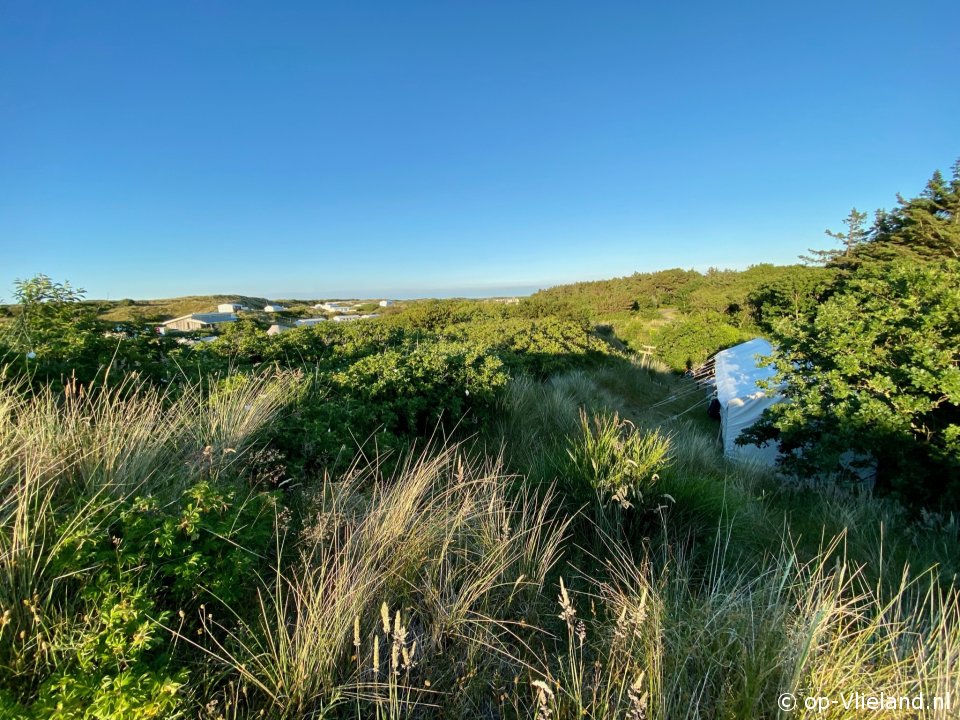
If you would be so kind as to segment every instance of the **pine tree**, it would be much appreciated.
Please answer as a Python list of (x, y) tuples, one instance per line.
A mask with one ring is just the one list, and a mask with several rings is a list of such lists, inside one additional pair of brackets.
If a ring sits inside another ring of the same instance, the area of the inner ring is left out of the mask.
[(847, 265), (853, 260), (856, 250), (868, 240), (869, 233), (865, 226), (867, 214), (859, 211), (854, 207), (844, 221), (846, 232), (837, 232), (827, 229), (824, 233), (841, 244), (842, 248), (821, 250), (812, 249), (808, 251), (811, 255), (801, 256), (802, 261), (815, 265)]
[(864, 257), (871, 259), (889, 260), (901, 258), (917, 261), (926, 261), (947, 258), (960, 258), (960, 160), (953, 166), (951, 180), (947, 181), (939, 171), (934, 173), (919, 196), (909, 199), (897, 195), (898, 207), (890, 212), (879, 215), (870, 234), (870, 240), (864, 247)]

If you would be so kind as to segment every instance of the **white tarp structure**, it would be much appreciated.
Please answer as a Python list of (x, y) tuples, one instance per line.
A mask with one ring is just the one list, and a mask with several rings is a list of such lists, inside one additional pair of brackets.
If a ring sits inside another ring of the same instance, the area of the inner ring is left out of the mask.
[(724, 453), (727, 457), (773, 465), (776, 461), (779, 452), (775, 443), (769, 443), (763, 447), (752, 445), (737, 445), (735, 441), (743, 431), (751, 426), (758, 420), (765, 409), (783, 400), (779, 395), (770, 395), (756, 383), (771, 379), (776, 372), (773, 367), (760, 367), (757, 356), (769, 356), (772, 352), (772, 345), (763, 338), (757, 338), (719, 352), (714, 356), (715, 368), (714, 377), (717, 399), (720, 405)]

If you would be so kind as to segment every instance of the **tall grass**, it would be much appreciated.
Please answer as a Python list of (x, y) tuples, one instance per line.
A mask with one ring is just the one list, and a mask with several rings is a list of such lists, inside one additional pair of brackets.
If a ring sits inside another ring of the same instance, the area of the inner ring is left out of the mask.
[[(470, 462), (455, 445), (414, 457), (393, 478), (375, 478), (372, 494), (361, 492), (376, 468), (360, 467), (318, 495), (314, 521), (306, 526), (298, 569), (277, 570), (262, 587), (260, 623), (235, 634), (219, 627), (223, 639), (214, 657), (258, 692), (251, 705), (277, 717), (321, 716), (358, 717), (741, 718), (777, 717), (779, 696), (826, 697), (840, 702), (858, 692), (865, 696), (925, 696), (929, 706), (918, 714), (913, 706), (888, 717), (947, 718), (951, 714), (933, 707), (932, 698), (956, 697), (960, 689), (960, 608), (956, 592), (930, 572), (916, 578), (904, 573), (892, 594), (874, 583), (848, 555), (843, 535), (828, 541), (804, 560), (789, 535), (748, 562), (725, 529), (699, 550), (710, 557), (704, 564), (688, 543), (651, 538), (639, 556), (619, 538), (606, 538), (603, 555), (577, 570), (556, 564), (564, 523), (544, 512), (551, 500), (508, 500), (504, 490), (510, 484), (498, 466)], [(841, 705), (812, 712), (801, 706), (797, 717), (859, 717), (864, 710)]]
[(784, 477), (767, 468), (728, 461), (722, 454), (717, 438), (718, 425), (706, 418), (706, 396), (690, 381), (667, 374), (656, 364), (648, 368), (637, 362), (616, 361), (591, 369), (562, 374), (543, 382), (524, 377), (515, 378), (505, 395), (497, 435), (505, 444), (509, 466), (535, 484), (562, 487), (570, 472), (569, 451), (571, 444), (584, 446), (599, 434), (581, 427), (581, 413), (600, 417), (616, 415), (637, 428), (639, 438), (651, 432), (670, 436), (670, 463), (658, 472), (654, 507), (675, 539), (698, 541), (703, 556), (718, 531), (728, 535), (732, 546), (749, 561), (780, 544), (783, 532), (789, 532), (804, 560), (816, 557), (824, 539), (844, 533), (850, 554), (873, 580), (884, 578), (892, 592), (905, 565), (919, 572), (935, 565), (948, 582), (960, 576), (960, 522), (955, 518), (926, 514), (913, 518), (895, 502), (877, 498), (857, 487), (838, 487), (834, 483)]
[[(40, 677), (57, 663), (57, 648), (72, 626), (73, 598), (64, 587), (71, 575), (54, 568), (80, 528), (93, 524), (100, 528), (111, 521), (111, 508), (134, 494), (170, 493), (200, 476), (215, 474), (236, 461), (292, 393), (294, 378), (286, 376), (252, 378), (231, 392), (204, 398), (196, 388), (174, 398), (139, 385), (90, 392), (69, 384), (62, 395), (49, 389), (34, 396), (11, 388), (0, 389), (0, 615), (0, 662), (7, 673)], [(209, 444), (214, 436), (229, 439), (229, 452), (213, 452)], [(229, 432), (222, 429), (224, 418), (236, 422)]]
[[(557, 608), (568, 628), (566, 646), (557, 650), (558, 661), (546, 669), (546, 715), (557, 718), (669, 718), (862, 717), (865, 710), (854, 706), (853, 696), (925, 698), (926, 707), (919, 712), (915, 705), (884, 713), (883, 718), (955, 718), (960, 684), (960, 616), (956, 591), (905, 580), (892, 597), (882, 599), (854, 565), (836, 554), (841, 540), (836, 539), (812, 560), (801, 564), (788, 544), (750, 570), (726, 564), (725, 549), (718, 545), (716, 562), (705, 576), (683, 556), (667, 560), (650, 551), (638, 560), (611, 546), (602, 580), (593, 575), (582, 578), (583, 590), (576, 594), (561, 587)], [(781, 713), (777, 702), (787, 692), (800, 702), (795, 713)], [(804, 700), (822, 698), (837, 701), (832, 706), (805, 707)], [(952, 699), (953, 709), (933, 707), (933, 698)]]
[[(500, 403), (500, 419), (495, 433), (506, 441), (507, 459), (534, 482), (551, 483), (566, 465), (568, 438), (584, 436), (580, 421), (581, 410), (590, 415), (616, 413), (620, 419), (645, 431), (669, 434), (676, 428), (682, 429), (685, 436), (698, 437), (691, 429), (712, 430), (705, 420), (705, 412), (696, 413), (698, 407), (706, 408), (705, 397), (694, 384), (672, 375), (668, 368), (649, 358), (613, 358), (593, 369), (570, 371), (553, 376), (542, 382), (526, 376), (520, 376), (512, 380)], [(717, 464), (716, 443), (705, 434), (695, 440), (700, 450), (699, 461), (713, 466)], [(696, 462), (694, 446), (688, 441), (675, 448), (678, 460)]]
[[(312, 514), (299, 539), (299, 558), (293, 566), (277, 566), (261, 580), (259, 621), (254, 626), (210, 628), (221, 640), (212, 656), (258, 691), (253, 703), (275, 717), (303, 717), (349, 700), (365, 700), (366, 712), (409, 713), (416, 704), (430, 704), (437, 693), (459, 693), (460, 702), (485, 705), (483, 696), (471, 697), (475, 685), (513, 657), (511, 633), (503, 631), (518, 617), (528, 619), (549, 571), (557, 560), (565, 524), (552, 516), (549, 503), (508, 496), (510, 480), (496, 460), (484, 463), (466, 457), (457, 444), (410, 456), (392, 477), (382, 477), (376, 464), (356, 465), (345, 477), (326, 486), (314, 500)], [(403, 703), (398, 703), (399, 653), (403, 655)]]
[[(472, 446), (440, 443), (409, 450), (400, 464), (362, 457), (346, 472), (280, 498), (273, 554), (242, 580), (244, 604), (200, 604), (200, 617), (179, 619), (174, 611), (152, 617), (147, 628), (122, 629), (118, 642), (131, 643), (131, 632), (158, 637), (188, 679), (167, 716), (249, 718), (677, 718), (863, 717), (864, 711), (841, 705), (809, 710), (802, 697), (842, 698), (854, 693), (960, 698), (960, 602), (948, 567), (928, 569), (924, 544), (955, 558), (956, 525), (948, 519), (926, 518), (921, 525), (867, 496), (784, 485), (768, 474), (727, 463), (697, 422), (675, 417), (685, 399), (669, 400), (679, 387), (642, 367), (564, 375), (548, 383), (518, 380), (503, 404), (504, 455), (478, 453)], [(56, 673), (81, 673), (67, 662), (72, 643), (100, 609), (87, 605), (69, 575), (89, 570), (63, 563), (64, 550), (83, 526), (113, 521), (112, 508), (139, 496), (179, 498), (178, 492), (200, 480), (225, 484), (242, 472), (248, 451), (298, 387), (296, 377), (233, 379), (203, 396), (197, 389), (172, 397), (140, 387), (86, 394), (71, 387), (65, 395), (0, 392), (0, 716), (8, 706), (5, 692), (16, 687), (16, 702), (28, 707), (40, 683)], [(659, 474), (655, 492), (672, 500), (657, 510), (600, 506), (596, 517), (573, 516), (557, 491), (570, 467), (568, 449), (586, 447), (584, 458), (630, 459), (647, 481)], [(122, 660), (105, 676), (100, 694), (112, 694), (117, 709), (135, 682), (123, 676)], [(626, 398), (678, 409), (655, 426), (635, 419), (636, 430), (620, 421), (643, 415)], [(606, 533), (603, 512), (639, 512), (634, 533)], [(888, 712), (884, 717), (955, 718), (954, 711), (912, 708)], [(514, 474), (523, 461), (540, 470), (540, 484), (526, 484)], [(801, 707), (783, 715), (777, 701), (786, 692), (801, 698)], [(644, 442), (660, 424), (670, 444)], [(56, 701), (31, 715), (56, 714)], [(136, 717), (136, 704), (112, 717)], [(149, 595), (151, 587), (136, 587), (129, 597)]]
[(616, 412), (601, 412), (590, 416), (582, 409), (580, 415), (580, 432), (568, 441), (567, 453), (570, 463), (565, 473), (566, 485), (581, 484), (594, 493), (601, 505), (614, 501), (625, 510), (642, 503), (671, 460), (671, 439), (658, 430), (640, 431), (630, 422), (622, 420)]

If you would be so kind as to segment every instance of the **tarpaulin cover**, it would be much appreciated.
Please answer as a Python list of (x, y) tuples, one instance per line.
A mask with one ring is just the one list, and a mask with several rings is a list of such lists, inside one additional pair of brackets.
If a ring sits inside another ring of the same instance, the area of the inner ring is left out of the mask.
[(758, 382), (771, 379), (776, 372), (773, 367), (759, 367), (758, 357), (772, 354), (772, 345), (761, 337), (718, 352), (715, 357), (715, 383), (717, 395), (721, 408), (722, 436), (725, 456), (772, 465), (777, 460), (778, 451), (775, 443), (769, 443), (764, 447), (753, 445), (735, 445), (737, 437), (758, 420), (765, 409), (782, 400), (779, 395), (769, 396), (764, 389), (758, 387)]

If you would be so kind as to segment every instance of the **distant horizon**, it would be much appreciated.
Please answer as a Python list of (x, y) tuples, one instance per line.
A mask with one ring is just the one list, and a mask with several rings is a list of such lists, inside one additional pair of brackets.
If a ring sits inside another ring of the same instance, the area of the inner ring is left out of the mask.
[[(690, 270), (706, 274), (710, 269), (739, 272), (755, 265), (792, 265), (801, 264), (798, 258), (795, 262), (779, 263), (760, 261), (737, 267), (708, 266), (704, 267), (676, 265), (651, 269), (638, 269), (611, 275), (558, 280), (549, 282), (507, 283), (479, 283), (466, 285), (425, 288), (410, 287), (379, 288), (372, 288), (359, 291), (338, 289), (324, 291), (296, 292), (285, 291), (264, 293), (229, 290), (214, 290), (207, 292), (191, 292), (147, 296), (125, 295), (94, 296), (87, 293), (85, 300), (92, 301), (116, 302), (122, 300), (140, 301), (174, 299), (184, 297), (239, 296), (278, 300), (414, 300), (437, 299), (477, 299), (507, 297), (525, 297), (553, 287), (581, 283), (596, 282), (631, 276), (640, 273), (655, 273), (675, 269)], [(52, 278), (57, 281), (69, 280), (75, 287), (84, 288), (82, 282), (77, 282), (72, 278)]]
[(385, 292), (360, 293), (338, 292), (324, 294), (308, 293), (278, 293), (260, 297), (267, 297), (280, 299), (371, 300), (375, 299), (410, 300), (433, 299), (453, 299), (457, 298), (474, 299), (528, 296), (544, 288), (535, 284), (517, 286), (509, 285), (499, 286), (495, 285), (470, 287), (430, 288), (419, 289), (415, 288), (401, 289)]
[(391, 300), (451, 299), (459, 298), (473, 299), (528, 296), (548, 286), (527, 285), (525, 286), (492, 286), (486, 289), (478, 288), (440, 288), (433, 290), (398, 290), (394, 292), (327, 292), (323, 293), (303, 292), (280, 292), (270, 293), (229, 291), (189, 292), (183, 294), (140, 297), (128, 295), (114, 297), (86, 295), (83, 300), (93, 302), (115, 302), (123, 300), (132, 300), (137, 302), (155, 300), (167, 300), (188, 297), (227, 297), (231, 296), (259, 298), (278, 301), (285, 300)]

